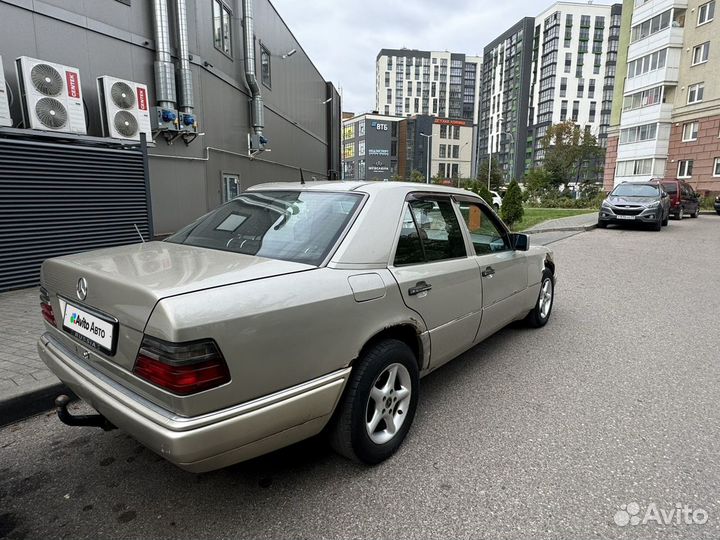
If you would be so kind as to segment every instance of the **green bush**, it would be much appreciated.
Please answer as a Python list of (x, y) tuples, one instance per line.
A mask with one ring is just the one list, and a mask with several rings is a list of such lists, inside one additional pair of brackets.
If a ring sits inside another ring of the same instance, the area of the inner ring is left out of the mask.
[(524, 213), (522, 196), (522, 192), (516, 180), (514, 180), (509, 184), (501, 209), (501, 217), (509, 227), (522, 220)]

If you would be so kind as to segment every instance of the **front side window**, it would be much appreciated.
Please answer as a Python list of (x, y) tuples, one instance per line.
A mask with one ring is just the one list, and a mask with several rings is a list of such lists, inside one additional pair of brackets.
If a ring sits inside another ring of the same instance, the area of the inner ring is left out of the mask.
[[(403, 220), (402, 231), (408, 234), (401, 234), (402, 248), (399, 240), (394, 265), (411, 264), (422, 262), (431, 262), (459, 258), (467, 256), (462, 232), (453, 207), (449, 199), (424, 199), (410, 202), (408, 207), (412, 224), (411, 226), (407, 211)], [(416, 229), (423, 255), (422, 260), (417, 260), (417, 256), (408, 254), (413, 252), (411, 248), (413, 244), (412, 231), (413, 225)]]
[(213, 36), (215, 48), (221, 51), (227, 55), (232, 57), (232, 43), (231, 20), (231, 13), (225, 4), (219, 0), (213, 0)]
[(492, 218), (487, 210), (480, 204), (461, 201), (459, 204), (459, 208), (469, 232), (476, 256), (484, 255), (504, 251), (508, 251), (510, 247), (503, 230)]
[(261, 48), (261, 81), (266, 87), (271, 88), (271, 55), (267, 48), (261, 45), (260, 50)]
[(169, 237), (168, 242), (306, 264), (317, 266), (324, 260), (356, 212), (362, 200), (361, 194), (299, 191), (253, 191), (244, 193)]

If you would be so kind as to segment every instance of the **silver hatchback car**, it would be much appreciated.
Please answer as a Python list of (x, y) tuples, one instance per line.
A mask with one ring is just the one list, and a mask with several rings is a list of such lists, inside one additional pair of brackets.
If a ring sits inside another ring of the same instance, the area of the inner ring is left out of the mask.
[(123, 429), (156, 453), (187, 471), (202, 472), (220, 468), (283, 447), (326, 430), (336, 451), (370, 465), (391, 457), (411, 427), (419, 395), (419, 379), (515, 320), (525, 319), (531, 326), (542, 327), (550, 317), (554, 297), (555, 265), (549, 249), (528, 246), (528, 236), (511, 233), (484, 201), (468, 191), (419, 183), (329, 183), (269, 184), (255, 187), (164, 240), (48, 259), (42, 267), (41, 305), (47, 328), (38, 345), (41, 357), (55, 374), (100, 414), (80, 417), (68, 413), (65, 399), (58, 401), (58, 412), (64, 423)]

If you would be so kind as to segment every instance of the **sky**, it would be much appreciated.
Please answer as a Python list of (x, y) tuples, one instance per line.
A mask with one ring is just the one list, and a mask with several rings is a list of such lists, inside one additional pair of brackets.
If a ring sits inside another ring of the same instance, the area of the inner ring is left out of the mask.
[[(371, 111), (375, 106), (375, 62), (381, 48), (408, 48), (457, 52), (481, 56), (484, 46), (525, 16), (535, 17), (552, 4), (549, 0), (403, 0), (271, 0), (305, 51), (326, 79), (342, 90), (344, 111), (359, 113)], [(595, 4), (609, 4), (614, 2), (596, 0)]]

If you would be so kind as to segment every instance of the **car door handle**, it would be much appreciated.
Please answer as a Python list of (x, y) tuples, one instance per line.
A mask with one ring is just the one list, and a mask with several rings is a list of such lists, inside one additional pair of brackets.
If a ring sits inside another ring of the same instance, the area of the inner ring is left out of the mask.
[(423, 292), (426, 292), (432, 289), (431, 285), (424, 281), (419, 281), (415, 286), (408, 289), (408, 294), (411, 296), (417, 295)]
[(483, 278), (484, 277), (492, 277), (495, 273), (495, 269), (490, 266), (489, 266), (483, 270), (481, 274)]

